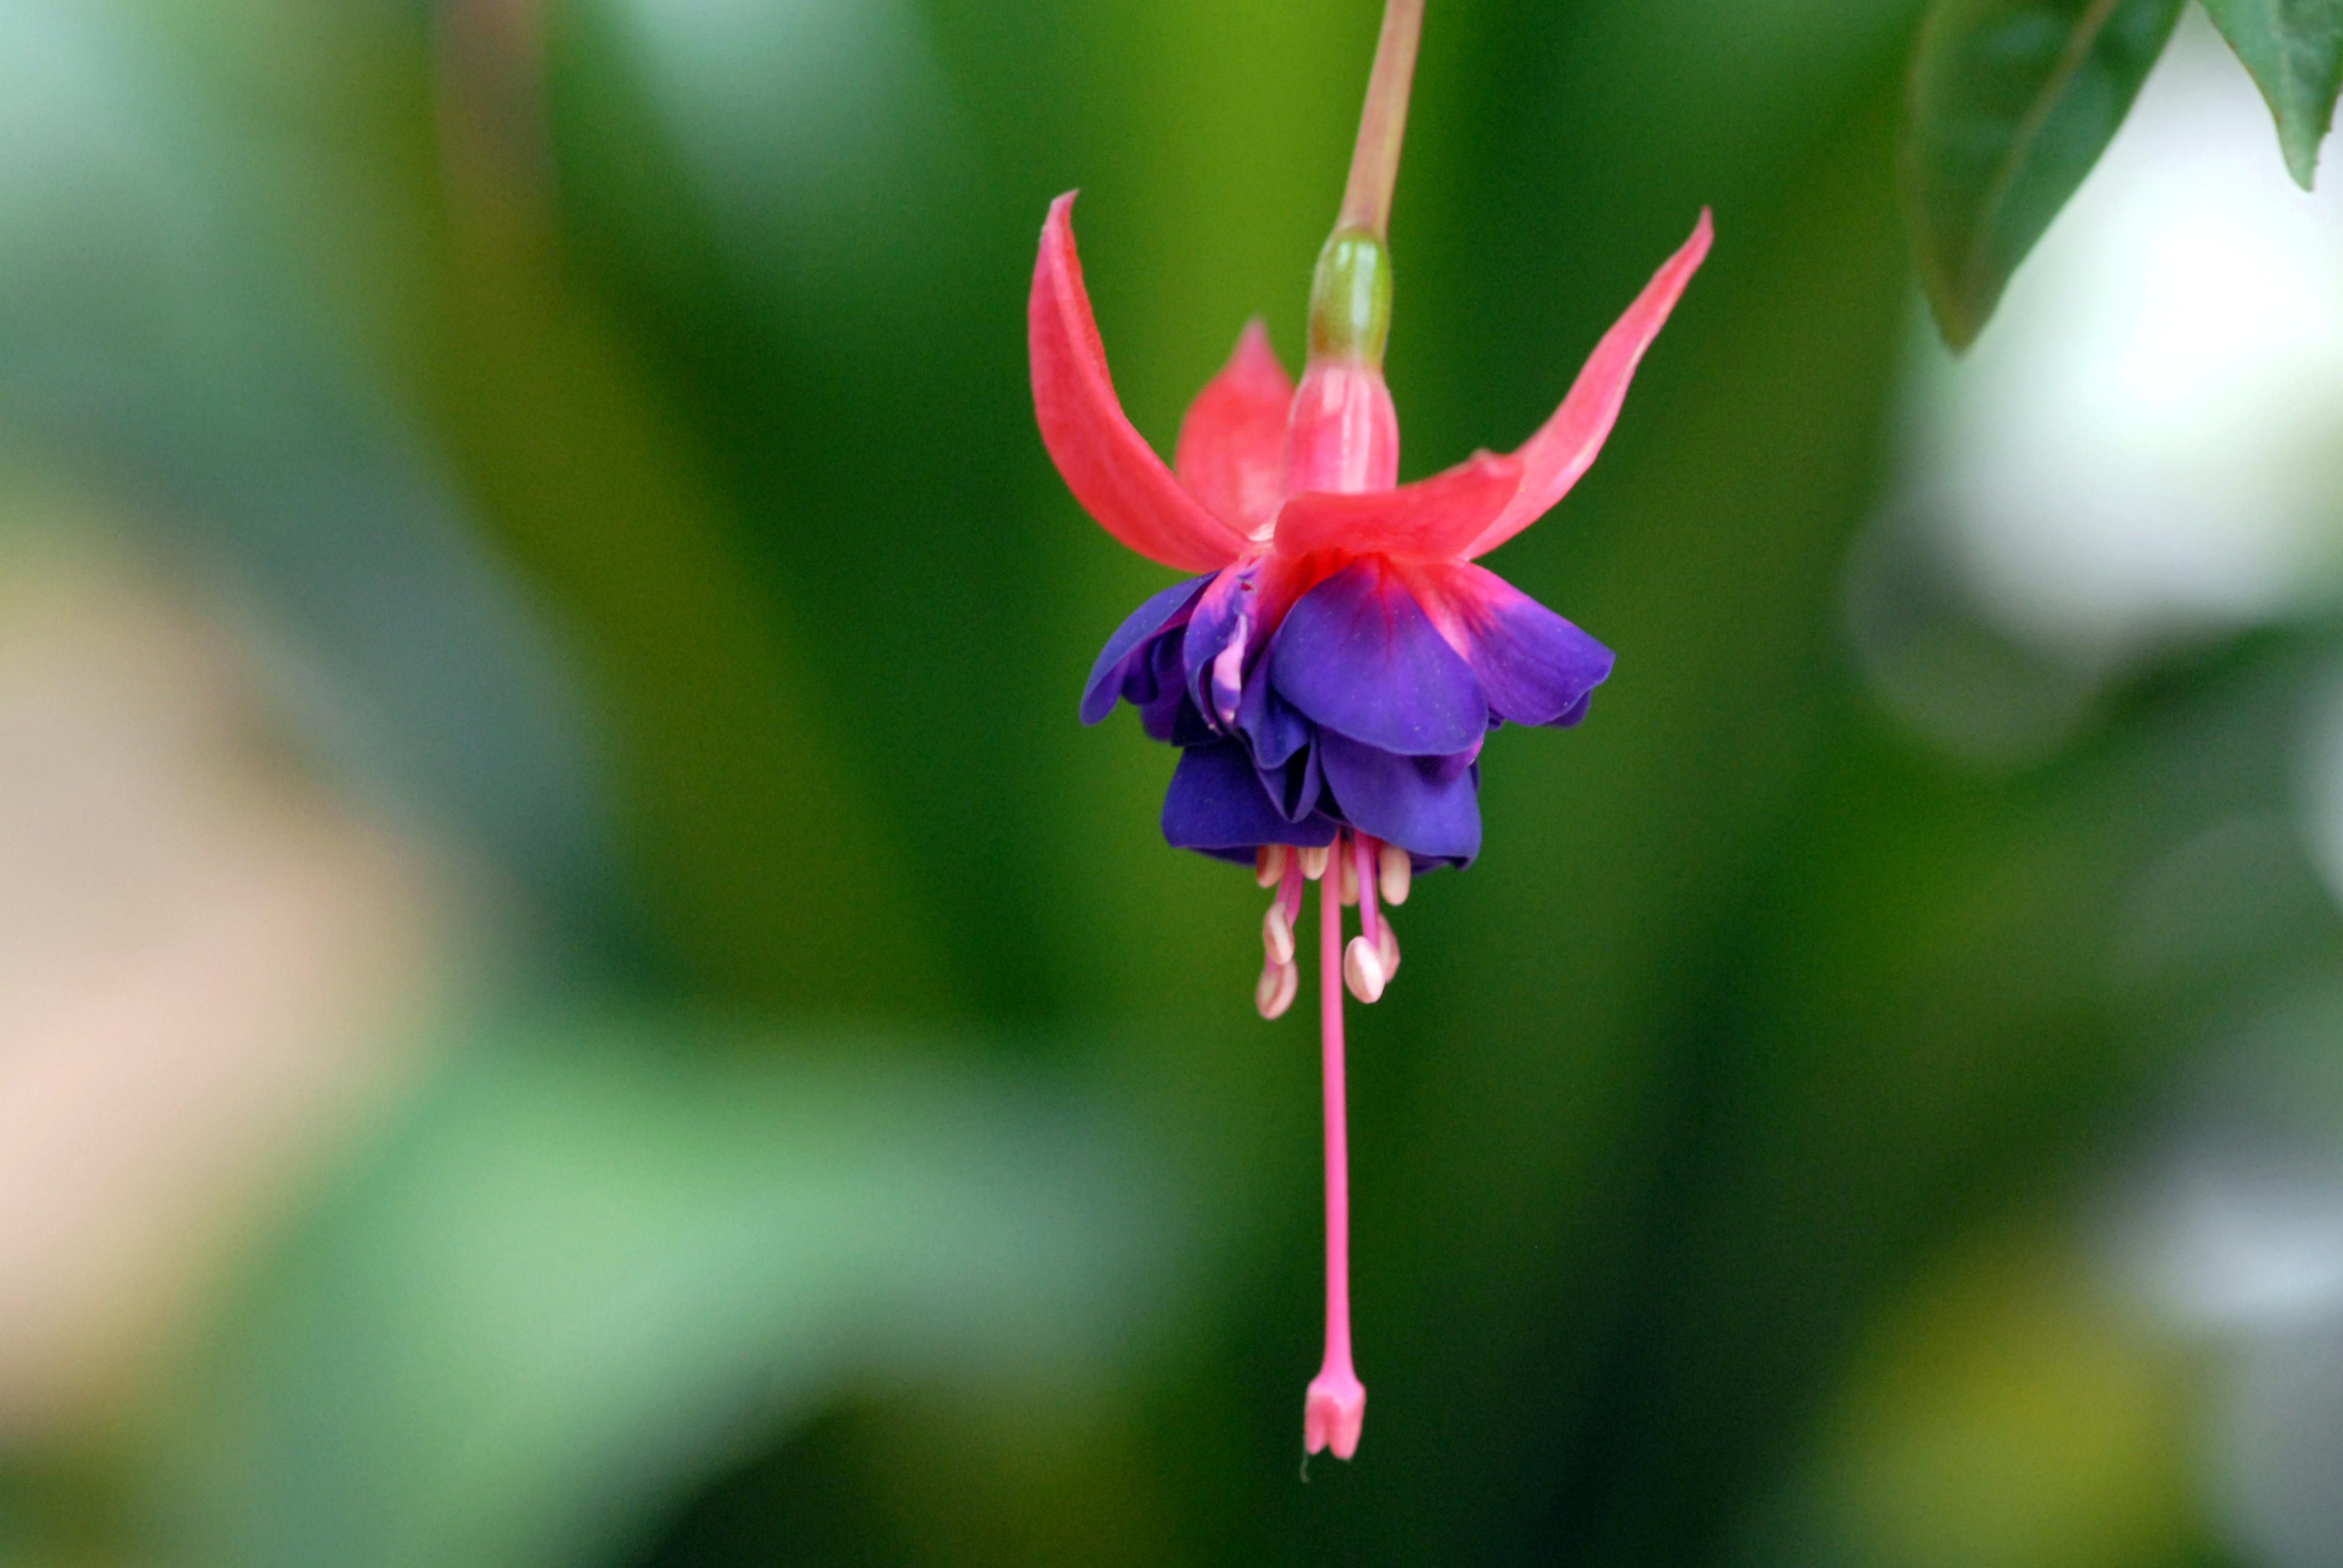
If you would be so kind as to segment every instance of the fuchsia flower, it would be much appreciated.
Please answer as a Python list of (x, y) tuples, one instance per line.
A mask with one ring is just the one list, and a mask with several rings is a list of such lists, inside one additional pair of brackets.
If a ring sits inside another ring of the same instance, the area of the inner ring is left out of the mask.
[[(1365, 1402), (1349, 1352), (1341, 993), (1377, 1000), (1400, 960), (1380, 902), (1403, 903), (1414, 870), (1469, 863), (1480, 850), (1479, 760), (1486, 731), (1499, 725), (1574, 726), (1613, 666), (1608, 648), (1473, 562), (1544, 515), (1590, 466), (1620, 411), (1633, 371), (1710, 247), (1708, 213), (1597, 347), (1554, 416), (1513, 455), (1481, 452), (1430, 479), (1397, 486), (1398, 420), (1381, 370), (1392, 284), (1384, 236), (1423, 0), (1390, 0), (1344, 204), (1312, 283), (1309, 361), (1297, 389), (1255, 321), (1187, 412), (1169, 469), (1121, 411), (1074, 251), (1069, 192), (1050, 207), (1030, 297), (1029, 337), (1036, 413), (1044, 443), (1073, 496), (1111, 535), (1144, 557), (1194, 576), (1150, 598), (1106, 642), (1081, 699), (1085, 723), (1129, 700), (1149, 735), (1180, 749), (1161, 820), (1171, 844), (1255, 865), (1262, 885), (1278, 890), (1264, 920), (1265, 965), (1255, 1000), (1264, 1018), (1282, 1015), (1299, 990), (1294, 935), (1304, 880), (1322, 879), (1321, 948), (1327, 1160), (1328, 1319), (1326, 1360), (1305, 1401), (1305, 1447), (1352, 1456)], [(1343, 944), (1342, 907), (1361, 909), (1361, 934)]]

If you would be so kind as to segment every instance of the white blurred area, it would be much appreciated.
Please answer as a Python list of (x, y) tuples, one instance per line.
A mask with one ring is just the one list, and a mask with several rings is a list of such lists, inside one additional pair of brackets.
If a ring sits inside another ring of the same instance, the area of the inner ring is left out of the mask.
[(2205, 17), (2192, 6), (2106, 156), (2019, 272), (1979, 343), (1960, 361), (1937, 348), (1916, 382), (1911, 480), (1920, 516), (1982, 609), (2011, 635), (2078, 660), (2111, 662), (2173, 639), (2238, 628), (2332, 599), (2343, 515), (2343, 178), (2330, 166), (2315, 195), (2304, 195), (2286, 176), (2263, 101)]
[(451, 879), (406, 837), (365, 820), (303, 769), (228, 614), (180, 574), (93, 528), (80, 503), (9, 496), (0, 525), (0, 1450), (103, 1427), (203, 1317), (208, 1288), (277, 1215), (287, 1192), (411, 1070), (447, 968)]
[(1859, 545), (1849, 578), (1855, 647), (1875, 688), (1898, 716), (1943, 749), (1990, 767), (2021, 766), (2056, 751), (2115, 682), (2160, 655), (2274, 622), (2330, 611), (2343, 596), (2343, 175), (2306, 196), (2285, 175), (2267, 106), (2208, 22), (2192, 6), (2107, 153), (2016, 275), (1978, 343), (1956, 359), (1922, 323), (1903, 412), (1900, 470), (1881, 517)]
[(2239, 1032), (2229, 1051), (2177, 1098), (2177, 1110), (2125, 1194), (2112, 1232), (2122, 1273), (2145, 1308), (2206, 1352), (2206, 1407), (2197, 1452), (2207, 1510), (2238, 1560), (2263, 1568), (2336, 1568), (2343, 1563), (2343, 992), (2300, 998)]
[[(2018, 274), (1977, 345), (1956, 359), (1926, 327), (1903, 412), (1901, 473), (1849, 569), (1849, 618), (1858, 658), (1885, 705), (1937, 749), (1988, 769), (2021, 768), (2056, 755), (2117, 684), (2159, 659), (2263, 627), (2330, 619), (2343, 602), (2343, 149), (2330, 138), (2318, 190), (2307, 196), (2287, 178), (2266, 105), (2204, 15), (2192, 5), (2115, 143)], [(2020, 1306), (1995, 1305), (1991, 1330), (1932, 1330), (1926, 1343), (1996, 1345), (1929, 1390), (1855, 1381), (1848, 1408), (1888, 1410), (1841, 1433), (1842, 1466), (1867, 1477), (1905, 1442), (1916, 1454), (1911, 1517), (1877, 1513), (1896, 1488), (1844, 1484), (1832, 1494), (1876, 1562), (2083, 1563), (2169, 1560), (2141, 1541), (2136, 1556), (2107, 1556), (2101, 1529), (2066, 1528), (2094, 1495), (2087, 1475), (2037, 1507), (2042, 1476), (2090, 1459), (2124, 1497), (2110, 1519), (2168, 1496), (2174, 1537), (2197, 1515), (2234, 1562), (2255, 1568), (2343, 1568), (2343, 991), (2251, 1002), (2204, 1043), (2207, 1070), (2181, 1086), (2094, 1233), (2119, 1260), (2080, 1299), (2087, 1332), (2062, 1341)], [(2343, 900), (2343, 670), (2312, 690), (2298, 731), (2296, 814), (2241, 817), (2149, 860), (2115, 967), (2120, 984), (2146, 988), (2303, 926), (2288, 899), (2317, 896), (2305, 858)], [(1985, 1410), (1998, 1375), (2033, 1404)], [(2078, 1344), (2115, 1357), (2094, 1392)]]

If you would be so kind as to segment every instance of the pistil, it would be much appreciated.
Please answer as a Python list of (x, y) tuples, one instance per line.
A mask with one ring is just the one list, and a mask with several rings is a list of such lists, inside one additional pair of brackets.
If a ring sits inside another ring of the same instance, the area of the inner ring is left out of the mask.
[[(1348, 1460), (1355, 1453), (1363, 1425), (1365, 1392), (1353, 1366), (1349, 1308), (1347, 1151), (1342, 978), (1342, 925), (1340, 875), (1320, 878), (1322, 1050), (1325, 1171), (1326, 1313), (1324, 1354), (1320, 1371), (1308, 1386), (1305, 1400), (1304, 1441), (1307, 1453), (1331, 1449), (1336, 1457)], [(1334, 848), (1338, 853), (1349, 847), (1338, 837)]]

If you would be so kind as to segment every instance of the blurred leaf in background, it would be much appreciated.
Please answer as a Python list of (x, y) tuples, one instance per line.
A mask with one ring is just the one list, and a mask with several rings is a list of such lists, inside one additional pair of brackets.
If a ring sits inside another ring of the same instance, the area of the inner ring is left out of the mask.
[(1905, 181), (1915, 253), (1925, 286), (1947, 340), (1957, 349), (1974, 342), (2010, 277), (2113, 138), (2180, 15), (2182, 0), (1947, 0), (1933, 8), (1920, 36), (1912, 70), (1910, 131), (1905, 151)]
[(2343, 7), (2328, 0), (2206, 0), (2206, 9), (2261, 89), (2275, 120), (2288, 172), (2305, 191), (2311, 190), (2319, 146), (2331, 125), (2338, 91), (2343, 89)]
[(850, 1389), (950, 1388), (965, 1399), (1045, 1400), (1035, 1375), (1078, 1401), (1176, 1305), (1186, 1200), (1133, 1161), (1132, 1130), (1037, 1085), (934, 1069), (885, 1041), (833, 1044), (785, 1068), (708, 1042), (679, 1065), (647, 1043), (656, 1029), (608, 1020), (526, 1024), (478, 1041), (297, 1230), (177, 1395), (141, 1508), (156, 1559), (225, 1564), (552, 1563), (583, 1561), (639, 1537), (683, 1484)]

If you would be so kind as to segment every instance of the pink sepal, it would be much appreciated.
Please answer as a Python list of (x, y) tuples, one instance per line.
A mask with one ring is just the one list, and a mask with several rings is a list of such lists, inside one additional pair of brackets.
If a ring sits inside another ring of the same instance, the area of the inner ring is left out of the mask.
[(1045, 446), (1077, 501), (1111, 535), (1132, 550), (1175, 569), (1194, 572), (1217, 568), (1237, 558), (1245, 539), (1186, 491), (1124, 416), (1111, 384), (1102, 346), (1083, 283), (1071, 224), (1071, 191), (1054, 200), (1044, 225), (1029, 306), (1029, 345), (1036, 416)]
[(1248, 537), (1272, 518), (1282, 498), (1287, 424), (1294, 392), (1293, 382), (1276, 357), (1261, 320), (1248, 323), (1225, 367), (1201, 391), (1183, 417), (1173, 464), (1180, 483), (1224, 522)]
[(1714, 229), (1709, 210), (1704, 207), (1689, 239), (1659, 270), (1632, 305), (1602, 338), (1555, 413), (1515, 454), (1524, 468), (1520, 490), (1507, 508), (1463, 553), (1469, 558), (1486, 553), (1532, 524), (1560, 501), (1593, 462), (1616, 420), (1636, 367), (1709, 250)]
[(1280, 553), (1299, 557), (1315, 550), (1339, 550), (1351, 555), (1381, 554), (1402, 559), (1453, 559), (1502, 515), (1520, 488), (1523, 469), (1518, 458), (1483, 452), (1434, 477), (1394, 489), (1350, 495), (1311, 491), (1290, 498), (1277, 518), (1275, 541)]

